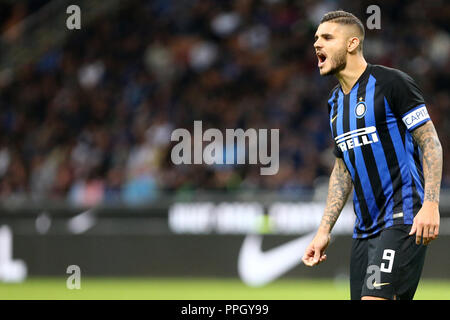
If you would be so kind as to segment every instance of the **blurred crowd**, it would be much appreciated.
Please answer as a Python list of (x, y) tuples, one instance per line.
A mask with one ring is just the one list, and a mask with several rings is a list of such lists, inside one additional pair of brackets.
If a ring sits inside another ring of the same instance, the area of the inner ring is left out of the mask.
[(12, 40), (20, 36), (20, 33), (23, 32), (22, 28), (13, 28), (18, 26), (23, 20), (44, 7), (44, 6), (50, 2), (50, 0), (2, 0), (0, 3), (0, 29), (1, 35), (4, 40)]
[[(370, 1), (327, 1), (247, 0), (224, 1), (162, 0), (143, 1), (131, 0), (113, 15), (103, 17), (77, 31), (72, 31), (62, 47), (52, 48), (38, 60), (21, 68), (13, 80), (0, 84), (0, 199), (67, 200), (74, 204), (88, 206), (103, 203), (140, 204), (157, 199), (163, 192), (190, 193), (203, 190), (224, 192), (268, 189), (282, 193), (301, 194), (313, 191), (319, 178), (329, 176), (333, 160), (326, 105), (327, 96), (337, 80), (332, 77), (320, 77), (313, 48), (313, 38), (318, 23), (325, 12), (341, 8), (354, 13), (365, 22)], [(429, 111), (440, 136), (446, 156), (450, 150), (449, 83), (450, 68), (449, 3), (444, 1), (412, 1), (390, 1), (381, 7), (381, 30), (367, 30), (364, 49), (367, 62), (398, 68), (410, 74), (423, 90)], [(277, 175), (261, 176), (258, 165), (174, 165), (169, 156), (174, 143), (170, 141), (171, 132), (178, 127), (193, 130), (194, 120), (203, 120), (203, 128), (231, 128), (280, 129), (280, 167)], [(444, 169), (443, 185), (450, 188), (450, 166), (447, 160)]]

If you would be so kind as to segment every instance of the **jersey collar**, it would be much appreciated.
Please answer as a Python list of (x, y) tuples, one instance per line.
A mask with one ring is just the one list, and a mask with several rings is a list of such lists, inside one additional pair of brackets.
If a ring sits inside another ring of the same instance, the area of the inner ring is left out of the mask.
[(371, 64), (367, 63), (366, 69), (364, 71), (360, 76), (353, 86), (349, 93), (347, 94), (344, 93), (340, 84), (339, 85), (339, 89), (342, 93), (344, 96), (349, 95), (350, 95), (352, 91), (353, 91), (357, 84), (358, 84), (363, 81), (370, 75), (370, 71), (372, 66)]

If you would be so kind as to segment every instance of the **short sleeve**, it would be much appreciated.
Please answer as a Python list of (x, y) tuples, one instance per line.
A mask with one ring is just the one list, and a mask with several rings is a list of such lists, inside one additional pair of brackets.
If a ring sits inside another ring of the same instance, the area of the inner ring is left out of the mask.
[(340, 150), (335, 142), (334, 143), (334, 147), (333, 154), (338, 158), (343, 158), (343, 154), (341, 150)]
[(388, 99), (390, 106), (393, 111), (403, 122), (409, 131), (413, 131), (413, 130), (426, 122), (430, 119), (425, 103), (422, 92), (413, 79), (408, 75), (400, 71), (396, 70), (394, 77), (390, 83)]
[[(338, 85), (336, 85), (331, 92), (328, 98), (328, 104), (327, 102), (328, 112), (329, 118), (331, 119), (332, 117), (331, 113), (332, 107), (331, 102), (332, 104), (333, 98), (335, 95), (337, 89), (338, 91)], [(333, 138), (333, 144), (334, 148), (333, 149), (333, 153), (336, 157), (341, 158), (343, 158), (343, 155), (342, 151), (338, 148), (338, 146), (334, 140)], [(332, 128), (331, 126), (331, 130), (333, 130)]]

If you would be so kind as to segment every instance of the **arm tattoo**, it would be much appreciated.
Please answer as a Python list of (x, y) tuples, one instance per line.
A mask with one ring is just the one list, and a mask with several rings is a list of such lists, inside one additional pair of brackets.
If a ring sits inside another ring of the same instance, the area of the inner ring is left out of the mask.
[(439, 202), (440, 188), (442, 175), (443, 157), (442, 148), (434, 126), (432, 122), (428, 121), (427, 123), (413, 131), (412, 135), (423, 153), (423, 167), (425, 183), (424, 194), (424, 201)]
[(352, 182), (351, 177), (342, 159), (337, 159), (331, 175), (329, 184), (326, 208), (321, 222), (321, 227), (324, 227), (326, 230), (331, 231), (343, 208), (345, 204), (352, 189)]

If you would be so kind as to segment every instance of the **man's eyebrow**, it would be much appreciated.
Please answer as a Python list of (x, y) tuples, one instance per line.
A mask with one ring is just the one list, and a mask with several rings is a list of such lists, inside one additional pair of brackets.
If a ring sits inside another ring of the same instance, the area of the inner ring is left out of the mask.
[[(320, 35), (321, 37), (328, 38), (332, 37), (332, 34), (326, 33), (324, 33)], [(319, 36), (316, 34), (314, 38), (316, 40), (317, 40)]]

